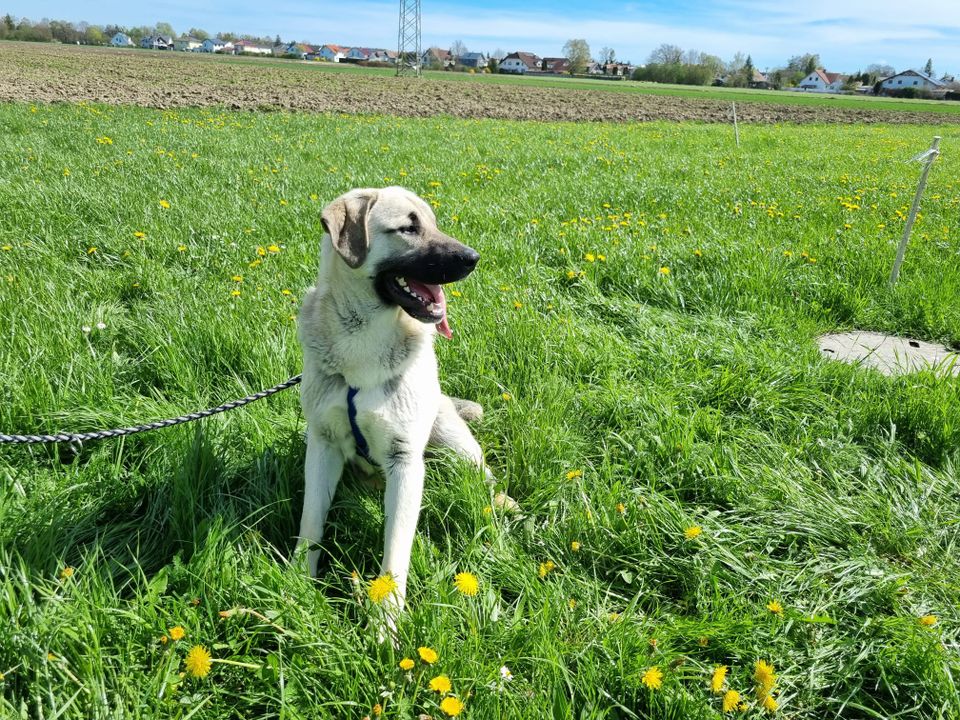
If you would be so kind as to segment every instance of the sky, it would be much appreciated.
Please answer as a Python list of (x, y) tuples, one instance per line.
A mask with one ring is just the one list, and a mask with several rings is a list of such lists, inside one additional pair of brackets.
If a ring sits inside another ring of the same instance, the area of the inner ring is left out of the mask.
[[(765, 0), (660, 0), (588, 2), (581, 0), (484, 0), (480, 2), (422, 0), (422, 44), (446, 48), (459, 39), (470, 51), (523, 50), (550, 57), (561, 56), (564, 43), (573, 38), (585, 39), (596, 57), (604, 46), (614, 49), (618, 60), (642, 64), (657, 45), (668, 43), (730, 59), (737, 51), (751, 56), (756, 67), (767, 70), (785, 65), (790, 56), (816, 52), (828, 71), (850, 73), (874, 63), (893, 65), (898, 70), (923, 67), (929, 57), (937, 74), (960, 74), (960, 0), (914, 0), (908, 3), (885, 0), (807, 0), (776, 3)], [(213, 34), (224, 31), (301, 41), (396, 49), (400, 2), (380, 0), (156, 0), (149, 2), (125, 0), (0, 0), (0, 12), (19, 16), (135, 26), (169, 22), (179, 34), (196, 26)]]

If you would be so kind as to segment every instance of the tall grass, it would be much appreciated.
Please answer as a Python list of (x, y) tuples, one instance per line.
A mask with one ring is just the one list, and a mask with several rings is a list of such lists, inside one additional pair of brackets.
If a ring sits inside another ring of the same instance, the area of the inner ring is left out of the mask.
[[(330, 520), (319, 581), (309, 581), (291, 557), (301, 501), (304, 431), (295, 391), (201, 423), (88, 446), (70, 465), (48, 448), (0, 447), (0, 715), (13, 717), (362, 718), (379, 706), (385, 717), (445, 716), (428, 680), (445, 673), (470, 717), (719, 718), (722, 698), (708, 687), (715, 665), (729, 666), (726, 688), (741, 692), (748, 718), (764, 715), (753, 674), (758, 659), (774, 665), (777, 713), (794, 718), (958, 718), (960, 556), (957, 545), (960, 384), (926, 372), (896, 379), (821, 359), (812, 339), (822, 331), (859, 326), (960, 345), (960, 166), (957, 129), (922, 127), (747, 127), (737, 151), (728, 128), (687, 124), (575, 125), (156, 110), (80, 105), (0, 106), (0, 432), (82, 431), (177, 415), (274, 384), (301, 369), (294, 325), (298, 298), (315, 277), (322, 205), (350, 187), (404, 184), (433, 202), (442, 227), (483, 253), (479, 270), (448, 293), (454, 340), (437, 343), (445, 391), (482, 402), (488, 413), (475, 430), (501, 483), (524, 508), (520, 520), (499, 515), (474, 472), (446, 457), (431, 461), (399, 647), (376, 643), (378, 608), (364, 591), (378, 570), (383, 518), (381, 492), (357, 481), (342, 484)], [(885, 282), (919, 168), (902, 161), (927, 146), (934, 131), (945, 136), (900, 281), (892, 293)], [(186, 672), (184, 657), (197, 644), (215, 659), (204, 679)], [(480, 593), (463, 597), (451, 582), (463, 570), (479, 577)], [(421, 645), (438, 651), (433, 666), (418, 659)]]

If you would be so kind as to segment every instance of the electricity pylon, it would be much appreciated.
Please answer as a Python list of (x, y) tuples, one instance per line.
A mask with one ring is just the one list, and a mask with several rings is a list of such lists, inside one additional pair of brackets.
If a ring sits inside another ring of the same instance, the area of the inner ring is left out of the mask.
[(398, 41), (397, 76), (414, 73), (418, 78), (421, 74), (421, 0), (400, 0), (400, 11)]

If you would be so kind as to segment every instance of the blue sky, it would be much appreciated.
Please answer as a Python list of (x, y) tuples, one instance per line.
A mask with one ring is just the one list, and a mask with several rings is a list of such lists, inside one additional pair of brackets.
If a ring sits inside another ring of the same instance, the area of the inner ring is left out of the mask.
[[(478, 2), (423, 0), (423, 44), (445, 47), (459, 39), (471, 50), (528, 50), (544, 56), (559, 56), (566, 39), (585, 38), (596, 56), (604, 45), (614, 49), (619, 59), (640, 63), (662, 42), (730, 58), (738, 51), (750, 54), (759, 69), (782, 65), (792, 55), (816, 51), (829, 71), (851, 72), (879, 62), (898, 68), (921, 67), (931, 57), (936, 71), (960, 74), (960, 0), (913, 0), (907, 3), (888, 0), (809, 0), (775, 3), (761, 0), (591, 1), (585, 0), (485, 0)], [(69, 0), (0, 0), (0, 11), (37, 19), (45, 17), (102, 24), (151, 25), (159, 21), (169, 22), (179, 32), (198, 26), (210, 32), (225, 31), (266, 35), (313, 42), (393, 48), (397, 41), (398, 0), (229, 0), (153, 0), (148, 3), (113, 0), (96, 2)]]

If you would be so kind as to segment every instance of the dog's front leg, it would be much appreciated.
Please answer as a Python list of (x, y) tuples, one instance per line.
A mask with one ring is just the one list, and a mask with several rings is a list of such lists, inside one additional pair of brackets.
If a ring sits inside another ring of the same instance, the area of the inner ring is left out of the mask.
[(425, 468), (422, 452), (411, 452), (404, 450), (395, 450), (390, 455), (384, 469), (386, 476), (385, 509), (386, 514), (384, 552), (381, 574), (389, 574), (397, 584), (392, 603), (391, 621), (399, 611), (403, 609), (411, 555), (421, 503), (423, 491)]
[(307, 446), (305, 466), (305, 489), (298, 544), (298, 548), (305, 544), (308, 548), (307, 558), (310, 577), (316, 576), (319, 551), (318, 544), (322, 538), (325, 521), (343, 471), (344, 461), (341, 451), (320, 433), (310, 426), (307, 433)]

